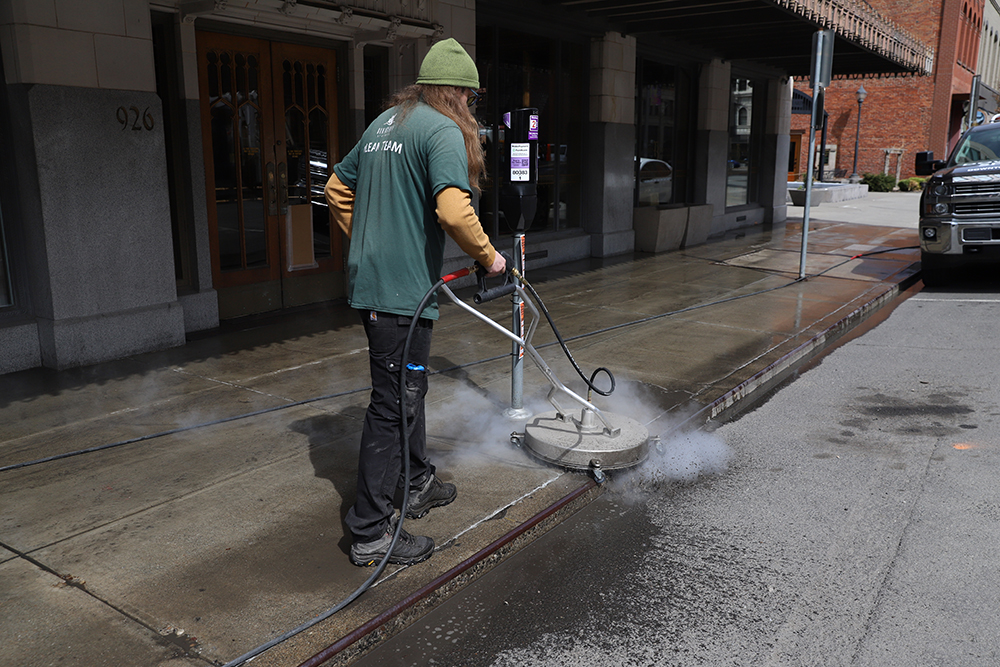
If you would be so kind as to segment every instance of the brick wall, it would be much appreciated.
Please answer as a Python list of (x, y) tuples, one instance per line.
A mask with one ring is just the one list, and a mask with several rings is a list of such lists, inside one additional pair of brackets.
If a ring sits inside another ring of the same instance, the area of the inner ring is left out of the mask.
[[(869, 94), (861, 107), (861, 124), (857, 168), (858, 173), (882, 173), (885, 169), (886, 149), (903, 149), (901, 156), (891, 156), (889, 173), (895, 174), (896, 161), (901, 160), (900, 177), (914, 176), (914, 158), (917, 151), (934, 150), (937, 157), (945, 157), (949, 147), (957, 137), (957, 122), (961, 116), (961, 102), (968, 97), (972, 76), (971, 70), (958, 61), (962, 52), (967, 60), (979, 45), (962, 44), (963, 24), (962, 18), (963, 0), (870, 0), (871, 6), (902, 29), (935, 49), (935, 74), (931, 76), (880, 78), (872, 77), (835, 81), (827, 91), (826, 108), (829, 114), (827, 143), (838, 145), (837, 168), (852, 171), (858, 114), (856, 91), (862, 84)], [(809, 116), (796, 114), (792, 119), (792, 130), (808, 132)], [(807, 80), (796, 81), (796, 88), (811, 95)], [(972, 0), (971, 6), (982, 17), (982, 0)], [(806, 165), (807, 137), (802, 143), (801, 164)], [(816, 141), (821, 139), (817, 130)]]

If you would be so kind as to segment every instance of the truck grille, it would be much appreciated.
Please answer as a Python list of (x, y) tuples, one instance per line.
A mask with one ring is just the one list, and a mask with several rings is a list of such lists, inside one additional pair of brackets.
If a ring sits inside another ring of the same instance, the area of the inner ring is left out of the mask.
[(954, 183), (954, 189), (956, 194), (967, 195), (981, 195), (1000, 194), (1000, 182), (991, 183), (983, 182), (977, 183)]
[(954, 204), (954, 212), (958, 215), (972, 215), (995, 214), (1000, 214), (1000, 201), (985, 201), (983, 202), (959, 203)]

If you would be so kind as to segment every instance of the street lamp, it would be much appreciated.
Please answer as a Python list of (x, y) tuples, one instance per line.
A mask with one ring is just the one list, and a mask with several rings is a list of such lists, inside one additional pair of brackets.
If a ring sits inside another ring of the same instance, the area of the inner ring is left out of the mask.
[(859, 145), (860, 128), (861, 106), (867, 95), (867, 93), (862, 84), (856, 92), (856, 97), (858, 105), (856, 138), (855, 141), (853, 167), (853, 172), (850, 178), (850, 182), (857, 183), (861, 180), (857, 172), (857, 164)]

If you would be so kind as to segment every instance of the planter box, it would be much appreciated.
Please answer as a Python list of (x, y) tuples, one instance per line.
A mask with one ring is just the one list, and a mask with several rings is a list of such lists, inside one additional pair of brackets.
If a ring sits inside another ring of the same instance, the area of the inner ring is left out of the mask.
[(682, 242), (682, 247), (686, 248), (704, 243), (707, 241), (710, 232), (712, 220), (714, 213), (714, 207), (711, 203), (702, 205), (695, 205), (688, 208), (688, 221), (684, 238)]
[[(810, 208), (816, 206), (824, 202), (830, 201), (830, 190), (823, 188), (813, 188), (811, 194)], [(788, 190), (789, 195), (794, 206), (804, 206), (806, 191), (803, 189)]]
[(688, 217), (688, 207), (663, 208), (651, 207), (639, 207), (634, 209), (633, 224), (635, 235), (635, 247), (636, 251), (656, 253), (679, 249), (684, 238)]

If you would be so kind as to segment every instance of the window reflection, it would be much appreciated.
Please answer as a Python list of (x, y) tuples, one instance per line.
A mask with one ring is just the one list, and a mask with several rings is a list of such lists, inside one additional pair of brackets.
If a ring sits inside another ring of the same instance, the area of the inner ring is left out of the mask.
[(475, 108), (486, 144), (487, 162), (490, 179), (484, 188), (480, 209), (484, 227), (492, 235), (507, 235), (513, 231), (497, 205), (498, 191), (492, 172), (506, 136), (502, 115), (511, 110), (528, 107), (537, 108), (539, 117), (538, 152), (538, 203), (535, 216), (527, 225), (526, 231), (555, 230), (580, 226), (581, 196), (580, 180), (583, 152), (584, 116), (578, 111), (585, 106), (585, 67), (588, 62), (587, 48), (580, 44), (536, 37), (481, 25), (477, 30), (477, 65), (485, 92)]
[(738, 206), (747, 204), (751, 201), (750, 192), (750, 179), (753, 157), (751, 149), (752, 123), (753, 82), (745, 78), (733, 77), (731, 81), (731, 99), (729, 121), (729, 145), (726, 174), (726, 206)]
[(640, 88), (638, 128), (639, 137), (638, 144), (636, 188), (638, 206), (654, 206), (670, 204), (674, 201), (674, 180), (677, 92), (675, 68), (650, 61), (642, 61), (640, 69)]

